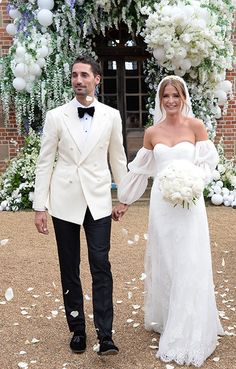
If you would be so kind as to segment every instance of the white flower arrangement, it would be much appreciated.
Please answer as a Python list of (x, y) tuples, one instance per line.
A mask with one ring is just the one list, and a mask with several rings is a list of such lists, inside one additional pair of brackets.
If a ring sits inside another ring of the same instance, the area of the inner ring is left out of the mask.
[(158, 181), (159, 187), (164, 199), (169, 202), (174, 206), (178, 205), (189, 208), (191, 205), (195, 204), (200, 197), (203, 193), (204, 187), (203, 174), (201, 169), (190, 162), (186, 160), (174, 160), (164, 169), (158, 174)]
[(220, 159), (218, 164), (216, 168), (213, 173), (213, 179), (211, 183), (207, 187), (204, 192), (205, 197), (211, 200), (212, 204), (216, 205), (220, 205), (222, 204), (226, 206), (230, 206), (236, 209), (236, 166), (234, 160), (230, 160), (225, 158), (224, 152), (223, 137), (219, 143), (217, 147)]

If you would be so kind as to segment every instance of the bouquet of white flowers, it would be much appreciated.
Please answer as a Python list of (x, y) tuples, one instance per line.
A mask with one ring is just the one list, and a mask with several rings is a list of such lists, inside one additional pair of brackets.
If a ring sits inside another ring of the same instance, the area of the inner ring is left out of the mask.
[(196, 166), (192, 163), (186, 160), (174, 160), (164, 169), (159, 173), (158, 178), (160, 191), (162, 192), (164, 199), (171, 203), (175, 206), (179, 204), (183, 206), (189, 208), (191, 204), (195, 204), (197, 199), (199, 199), (203, 192), (204, 188), (203, 173), (201, 168)]

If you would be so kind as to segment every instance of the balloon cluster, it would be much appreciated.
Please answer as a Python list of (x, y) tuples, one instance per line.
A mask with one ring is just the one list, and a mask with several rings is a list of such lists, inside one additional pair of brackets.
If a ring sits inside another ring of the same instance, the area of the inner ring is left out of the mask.
[[(27, 49), (26, 45), (18, 41), (17, 44), (14, 58), (12, 64), (12, 68), (14, 76), (13, 85), (17, 91), (21, 91), (25, 90), (28, 92), (30, 92), (33, 86), (35, 79), (41, 75), (42, 69), (46, 63), (45, 58), (49, 55), (50, 51), (47, 35), (42, 35), (39, 40), (37, 40), (35, 52), (36, 52), (36, 56), (33, 56)], [(42, 34), (47, 32), (47, 27), (53, 23), (53, 15), (52, 10), (54, 6), (54, 0), (38, 0), (37, 3), (38, 7), (37, 12), (37, 19), (38, 23), (42, 26), (41, 30)], [(9, 16), (15, 21), (7, 25), (6, 30), (10, 35), (15, 36), (17, 32), (17, 22), (22, 16), (21, 12), (16, 8), (11, 8), (9, 11)]]

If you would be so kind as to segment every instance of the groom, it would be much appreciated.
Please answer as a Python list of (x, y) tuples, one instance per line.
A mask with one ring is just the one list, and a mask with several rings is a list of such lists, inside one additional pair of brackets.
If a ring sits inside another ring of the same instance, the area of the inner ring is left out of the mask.
[[(70, 342), (70, 346), (73, 352), (82, 353), (86, 350), (86, 326), (83, 302), (83, 294), (80, 277), (80, 230), (83, 225), (86, 236), (90, 269), (92, 277), (93, 307), (94, 323), (100, 344), (99, 355), (117, 354), (119, 350), (112, 340), (113, 307), (112, 296), (113, 285), (109, 259), (112, 205), (111, 194), (111, 175), (109, 169), (110, 165), (114, 179), (117, 184), (126, 173), (126, 159), (123, 146), (121, 118), (118, 111), (97, 101), (94, 95), (96, 87), (100, 82), (101, 76), (100, 65), (89, 56), (80, 56), (73, 62), (71, 73), (71, 83), (76, 97), (68, 103), (47, 112), (43, 133), (41, 148), (36, 170), (35, 194), (33, 206), (35, 213), (35, 224), (39, 233), (48, 234), (46, 208), (52, 217), (57, 244), (65, 309), (69, 328), (73, 335)], [(122, 215), (127, 209), (127, 205), (121, 205), (120, 211)]]

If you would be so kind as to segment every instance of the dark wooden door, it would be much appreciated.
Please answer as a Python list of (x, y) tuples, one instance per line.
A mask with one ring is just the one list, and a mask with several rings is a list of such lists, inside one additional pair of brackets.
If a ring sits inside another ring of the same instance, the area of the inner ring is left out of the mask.
[(145, 46), (142, 41), (138, 40), (139, 44), (137, 42), (137, 38), (133, 39), (131, 35), (121, 30), (117, 31), (114, 30), (105, 37), (101, 36), (97, 38), (96, 47), (96, 52), (102, 64), (103, 77), (98, 96), (99, 100), (119, 110), (122, 118), (124, 144), (126, 149), (128, 160), (132, 160), (138, 150), (142, 145), (144, 127), (147, 122), (148, 112), (146, 106), (148, 91), (145, 81), (144, 70), (144, 64), (147, 58), (148, 54), (145, 50)]

